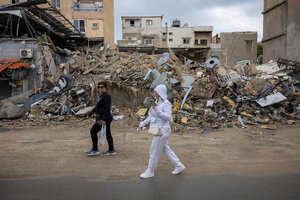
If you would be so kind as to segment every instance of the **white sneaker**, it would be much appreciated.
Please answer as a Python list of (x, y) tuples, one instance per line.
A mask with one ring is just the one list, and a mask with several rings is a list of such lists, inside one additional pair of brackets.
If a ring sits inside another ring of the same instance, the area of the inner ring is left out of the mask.
[(185, 169), (185, 167), (182, 163), (182, 165), (178, 167), (174, 167), (176, 168), (172, 171), (172, 174), (177, 175), (178, 174)]
[(151, 174), (150, 170), (146, 170), (143, 174), (140, 175), (140, 178), (145, 179), (149, 178), (154, 177), (154, 173), (152, 172)]

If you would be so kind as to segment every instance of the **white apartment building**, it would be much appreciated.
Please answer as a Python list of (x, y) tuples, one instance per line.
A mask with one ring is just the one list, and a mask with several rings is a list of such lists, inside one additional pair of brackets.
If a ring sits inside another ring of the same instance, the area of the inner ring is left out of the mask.
[(162, 50), (167, 48), (171, 48), (176, 51), (181, 50), (185, 51), (188, 49), (193, 51), (193, 53), (203, 54), (202, 57), (205, 58), (207, 57), (207, 52), (212, 41), (212, 36), (213, 26), (196, 26), (194, 27), (180, 26), (180, 21), (175, 19), (169, 28), (167, 25), (162, 26), (162, 20), (163, 16), (122, 16), (122, 40), (118, 40), (117, 44), (118, 44), (120, 50), (127, 50), (135, 48), (141, 48), (145, 50), (149, 49)]

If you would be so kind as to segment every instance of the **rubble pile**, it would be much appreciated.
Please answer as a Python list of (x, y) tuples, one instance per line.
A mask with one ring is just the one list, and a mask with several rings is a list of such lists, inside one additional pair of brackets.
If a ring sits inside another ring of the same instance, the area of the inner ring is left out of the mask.
[[(115, 50), (110, 50), (108, 46), (100, 48), (90, 49), (79, 52), (69, 52), (72, 57), (72, 63), (61, 63), (56, 81), (51, 76), (51, 88), (45, 86), (42, 93), (32, 96), (23, 107), (29, 112), (22, 119), (33, 121), (41, 121), (46, 120), (61, 121), (85, 116), (93, 107), (96, 103), (98, 96), (95, 86), (99, 80), (108, 80), (115, 83), (111, 86), (118, 85), (137, 88), (134, 94), (148, 90), (153, 90), (158, 84), (165, 84), (168, 89), (168, 97), (173, 106), (173, 130), (178, 131), (183, 131), (187, 129), (231, 127), (247, 127), (247, 125), (259, 125), (263, 128), (274, 129), (274, 124), (281, 123), (287, 123), (291, 124), (300, 119), (300, 78), (299, 74), (300, 66), (298, 62), (284, 59), (258, 66), (251, 65), (246, 61), (238, 62), (237, 66), (229, 67), (221, 66), (216, 58), (209, 59), (204, 65), (180, 56), (175, 55), (171, 50), (163, 54), (151, 55), (134, 52), (119, 52)], [(154, 97), (149, 96), (143, 100), (144, 104), (119, 109), (115, 104), (111, 109), (115, 120), (125, 121), (127, 126), (135, 126), (147, 116), (147, 112), (151, 105), (150, 100)]]

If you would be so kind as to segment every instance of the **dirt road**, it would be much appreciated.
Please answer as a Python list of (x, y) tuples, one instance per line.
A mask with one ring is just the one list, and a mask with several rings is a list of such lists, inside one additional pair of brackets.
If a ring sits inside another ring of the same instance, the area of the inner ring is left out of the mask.
[[(92, 147), (88, 129), (93, 125), (93, 120), (86, 120), (86, 126), (72, 128), (71, 124), (65, 124), (49, 127), (14, 127), (6, 128), (3, 124), (0, 128), (0, 153), (1, 157), (0, 168), (0, 178), (42, 177), (79, 176), (96, 176), (107, 181), (136, 179), (146, 168), (149, 157), (149, 150), (151, 143), (151, 136), (137, 133), (134, 128), (127, 128), (119, 121), (113, 123), (112, 129), (115, 145), (118, 155), (110, 157), (102, 155), (91, 157), (86, 156), (85, 152)], [(186, 166), (185, 175), (220, 175), (224, 174), (235, 175), (247, 175), (251, 176), (295, 174), (300, 173), (300, 123), (290, 126), (280, 125), (277, 130), (266, 130), (254, 127), (245, 129), (228, 128), (217, 130), (209, 130), (199, 133), (173, 133), (169, 140), (170, 146)], [(162, 177), (171, 173), (173, 167), (163, 154), (155, 174)], [(107, 143), (100, 151), (107, 150)]]

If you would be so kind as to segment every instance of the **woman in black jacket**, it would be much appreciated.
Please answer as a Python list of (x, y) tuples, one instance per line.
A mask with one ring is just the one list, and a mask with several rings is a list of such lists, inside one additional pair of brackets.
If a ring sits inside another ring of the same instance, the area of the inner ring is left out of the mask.
[(96, 107), (88, 114), (87, 118), (88, 118), (95, 113), (96, 113), (96, 121), (90, 131), (93, 146), (91, 150), (87, 152), (87, 155), (91, 156), (99, 154), (98, 143), (98, 138), (97, 133), (101, 130), (102, 126), (106, 125), (106, 136), (109, 147), (108, 151), (104, 152), (104, 155), (115, 155), (117, 154), (115, 150), (114, 151), (113, 141), (112, 134), (111, 136), (110, 124), (112, 121), (112, 116), (110, 111), (111, 109), (111, 97), (107, 92), (107, 84), (103, 81), (98, 83), (98, 88), (100, 95), (99, 101), (97, 103)]

